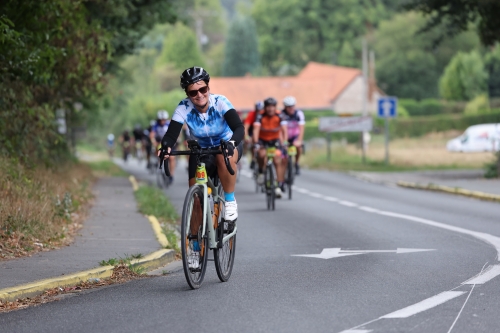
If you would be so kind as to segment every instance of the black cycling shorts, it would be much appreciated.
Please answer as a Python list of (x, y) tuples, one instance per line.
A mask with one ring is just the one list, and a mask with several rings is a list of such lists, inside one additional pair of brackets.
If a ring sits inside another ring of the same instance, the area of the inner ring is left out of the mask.
[[(213, 177), (215, 174), (216, 168), (215, 155), (207, 155), (202, 158), (200, 162), (204, 163), (209, 177)], [(196, 157), (190, 154), (189, 158), (189, 162), (188, 171), (189, 179), (195, 178), (197, 165), (196, 161)], [(238, 163), (241, 158), (243, 150), (243, 142), (239, 142), (241, 143), (235, 148), (238, 152)], [(219, 147), (213, 147), (209, 149), (216, 149)]]
[(269, 141), (259, 139), (258, 143), (262, 146), (265, 147), (278, 147), (279, 145), (279, 140), (267, 140)]

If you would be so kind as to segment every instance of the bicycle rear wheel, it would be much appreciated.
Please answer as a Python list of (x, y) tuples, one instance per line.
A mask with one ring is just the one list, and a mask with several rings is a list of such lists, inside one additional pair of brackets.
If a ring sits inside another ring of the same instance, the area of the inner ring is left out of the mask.
[[(236, 246), (236, 234), (227, 241), (223, 244), (221, 248), (217, 248), (213, 250), (214, 256), (214, 260), (217, 274), (221, 282), (227, 282), (231, 275), (234, 262)], [(233, 231), (228, 229), (228, 222), (224, 222), (223, 218), (224, 214), (223, 204), (221, 201), (219, 204), (219, 213), (218, 217), (219, 221), (219, 227), (223, 226), (224, 230), (223, 234), (224, 236)], [(221, 239), (217, 241), (223, 241)]]
[[(203, 201), (203, 186), (195, 185), (190, 187), (186, 195), (183, 208), (181, 230), (181, 248), (184, 273), (189, 286), (193, 289), (198, 289), (202, 284), (206, 270), (208, 254), (208, 238), (201, 234), (202, 232), (202, 224), (200, 227), (196, 235), (191, 235), (190, 224), (194, 213), (194, 218), (198, 219), (202, 221), (203, 217), (203, 205), (205, 204)], [(199, 251), (199, 267), (195, 269), (189, 267), (188, 259), (194, 253), (193, 242), (197, 240), (198, 241), (201, 251)]]
[(292, 188), (294, 180), (295, 171), (294, 168), (294, 164), (291, 157), (288, 158), (287, 175), (287, 182), (288, 192), (288, 196), (291, 201), (292, 198)]

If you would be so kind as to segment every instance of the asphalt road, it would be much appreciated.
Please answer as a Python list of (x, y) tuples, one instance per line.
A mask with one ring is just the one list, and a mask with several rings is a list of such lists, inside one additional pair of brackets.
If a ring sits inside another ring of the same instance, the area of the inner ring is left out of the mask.
[[(267, 211), (263, 194), (255, 194), (253, 184), (245, 171), (235, 193), (239, 205), (238, 240), (233, 275), (228, 283), (220, 283), (213, 268), (209, 266), (202, 289), (190, 291), (181, 270), (168, 275), (101, 289), (41, 306), (0, 315), (0, 332), (152, 332), (385, 332), (499, 332), (500, 272), (497, 247), (500, 251), (500, 205), (456, 196), (398, 188), (363, 182), (345, 174), (315, 171), (304, 171), (297, 181), (293, 200), (278, 200), (275, 212)], [(185, 171), (180, 166), (175, 183), (166, 193), (177, 206), (181, 206), (186, 189)], [(140, 179), (152, 178), (131, 163), (126, 168)], [(400, 249), (418, 249), (431, 251), (408, 252)], [(304, 254), (318, 257), (295, 256)]]

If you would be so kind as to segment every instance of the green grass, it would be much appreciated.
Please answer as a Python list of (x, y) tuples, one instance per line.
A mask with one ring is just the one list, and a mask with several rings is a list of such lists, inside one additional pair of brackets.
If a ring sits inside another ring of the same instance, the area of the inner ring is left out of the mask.
[(87, 162), (87, 163), (90, 167), (97, 175), (102, 176), (106, 176), (125, 177), (129, 175), (114, 163), (112, 161), (106, 160), (102, 160), (104, 161)]
[(130, 270), (135, 273), (140, 275), (145, 273), (145, 271), (144, 267), (136, 266), (131, 264), (132, 259), (133, 260), (142, 258), (144, 256), (140, 253), (136, 253), (138, 254), (127, 255), (127, 254), (122, 258), (111, 258), (107, 260), (103, 260), (98, 264), (101, 266), (110, 266), (127, 265)]
[(321, 169), (341, 171), (361, 171), (384, 172), (409, 171), (430, 170), (466, 169), (466, 167), (458, 165), (450, 165), (434, 166), (436, 165), (429, 166), (425, 165), (419, 166), (413, 166), (393, 164), (385, 164), (385, 160), (375, 160), (367, 158), (365, 163), (363, 164), (361, 153), (358, 155), (351, 154), (342, 148), (332, 148), (330, 161), (327, 161), (326, 148), (322, 151), (315, 150), (313, 151), (308, 151), (302, 160), (304, 165), (312, 169)]
[(169, 243), (168, 248), (173, 249), (177, 252), (179, 252), (177, 236), (174, 230), (179, 217), (175, 208), (161, 190), (155, 187), (149, 186), (141, 186), (135, 193), (140, 212), (146, 215), (154, 215), (159, 221), (161, 225), (163, 233), (164, 233)]
[(172, 222), (178, 220), (178, 216), (177, 212), (175, 208), (161, 190), (155, 187), (149, 186), (141, 186), (135, 193), (136, 198), (139, 208), (140, 212), (146, 215), (153, 215), (162, 221), (167, 222)]

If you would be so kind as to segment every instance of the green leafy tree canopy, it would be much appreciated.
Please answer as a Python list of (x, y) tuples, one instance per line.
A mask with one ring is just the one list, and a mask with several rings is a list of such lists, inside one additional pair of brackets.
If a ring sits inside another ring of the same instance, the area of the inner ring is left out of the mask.
[(488, 75), (486, 71), (480, 54), (476, 51), (468, 53), (459, 52), (450, 62), (446, 68), (443, 75), (440, 80), (440, 93), (443, 98), (448, 100), (463, 101), (468, 101), (473, 99), (486, 91)]
[(249, 73), (255, 73), (259, 66), (259, 57), (257, 35), (255, 24), (253, 20), (249, 17), (245, 17), (239, 16), (234, 19), (230, 27), (226, 43), (223, 66), (223, 76), (243, 76)]

